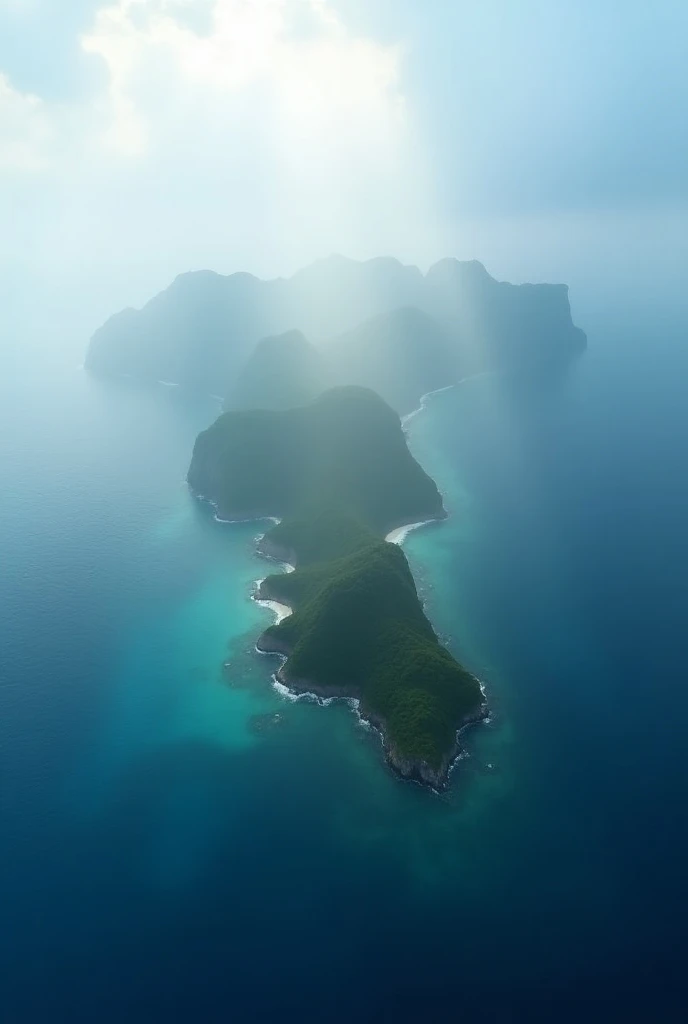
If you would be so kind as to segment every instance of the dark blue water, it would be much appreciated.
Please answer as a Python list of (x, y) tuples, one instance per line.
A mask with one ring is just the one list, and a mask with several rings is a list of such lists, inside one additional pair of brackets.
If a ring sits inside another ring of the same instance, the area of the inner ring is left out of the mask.
[(445, 524), (411, 534), (406, 547), (434, 623), (456, 652), (485, 680), (494, 716), (471, 733), (448, 794), (440, 799), (393, 778), (381, 764), (376, 738), (359, 728), (346, 708), (284, 702), (270, 686), (270, 665), (252, 655), (252, 640), (270, 615), (249, 600), (251, 583), (265, 567), (251, 552), (256, 526), (221, 527), (191, 501), (182, 482), (194, 436), (216, 413), (212, 404), (170, 389), (97, 382), (68, 365), (19, 358), (0, 384), (3, 495), (0, 732), (2, 975), (0, 1018), (3, 1022), (84, 1021), (464, 1020), (475, 1021), (683, 1020), (688, 778), (685, 749), (688, 703), (683, 637), (688, 607), (687, 353), (677, 338), (603, 335), (592, 332), (591, 350), (566, 375), (530, 383), (486, 378), (436, 396), (409, 427), (412, 449), (441, 485), (453, 514)]

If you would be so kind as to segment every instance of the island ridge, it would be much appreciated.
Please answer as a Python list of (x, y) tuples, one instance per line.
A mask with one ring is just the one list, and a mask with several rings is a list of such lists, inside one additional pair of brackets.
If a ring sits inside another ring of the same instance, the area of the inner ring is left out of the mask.
[[(247, 407), (236, 385), (239, 373), (248, 373), (248, 382), (253, 388), (257, 377), (244, 365), (263, 338), (283, 339), (293, 351), (284, 357), (288, 369), (282, 397), (274, 388), (256, 394), (256, 407), (285, 408), (291, 387), (299, 403), (336, 384), (357, 384), (374, 388), (401, 414), (411, 411), (425, 392), (453, 383), (471, 373), (489, 369), (523, 367), (567, 359), (585, 349), (585, 334), (573, 324), (566, 285), (536, 284), (513, 285), (495, 280), (478, 261), (441, 260), (426, 273), (388, 257), (360, 262), (332, 255), (288, 277), (265, 282), (245, 272), (225, 277), (207, 270), (183, 274), (140, 310), (127, 309), (110, 318), (92, 337), (85, 363), (92, 371), (181, 384), (220, 396), (228, 408)], [(257, 355), (267, 374), (282, 361), (274, 343)], [(294, 334), (297, 329), (324, 361), (324, 367)]]
[(296, 566), (294, 573), (271, 575), (262, 582), (258, 596), (288, 604), (294, 613), (263, 633), (257, 648), (286, 658), (276, 675), (292, 691), (358, 699), (360, 713), (381, 731), (388, 761), (402, 775), (441, 789), (457, 752), (457, 731), (484, 715), (484, 698), (478, 681), (441, 645), (423, 611), (405, 555), (399, 547), (383, 539), (393, 528), (422, 520), (443, 518), (446, 514), (436, 486), (409, 453), (398, 415), (374, 392), (354, 386), (329, 390), (308, 406), (282, 411), (225, 412), (196, 442), (188, 478), (193, 490), (214, 503), (221, 518), (284, 517), (259, 543), (263, 553)]

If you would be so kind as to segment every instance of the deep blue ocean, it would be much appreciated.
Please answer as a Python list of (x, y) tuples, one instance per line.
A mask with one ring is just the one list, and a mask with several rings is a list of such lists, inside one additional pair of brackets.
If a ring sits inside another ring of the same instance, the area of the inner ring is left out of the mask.
[(531, 381), (487, 376), (434, 396), (408, 426), (410, 446), (446, 496), (450, 519), (410, 534), (405, 546), (432, 621), (455, 653), (485, 681), (493, 718), (465, 736), (467, 750), (442, 797), (398, 780), (383, 765), (376, 736), (364, 730), (346, 707), (286, 701), (270, 686), (271, 663), (252, 652), (256, 636), (272, 615), (250, 600), (252, 582), (267, 570), (252, 548), (260, 524), (220, 525), (188, 495), (184, 480), (194, 437), (218, 412), (215, 403), (174, 388), (92, 379), (71, 360), (16, 354), (0, 379), (1, 461), (0, 891), (2, 1024), (311, 1021), (487, 1021), (685, 1021), (688, 881), (688, 676), (685, 643), (688, 620), (688, 346), (669, 331), (604, 332), (589, 323), (590, 350), (566, 371)]

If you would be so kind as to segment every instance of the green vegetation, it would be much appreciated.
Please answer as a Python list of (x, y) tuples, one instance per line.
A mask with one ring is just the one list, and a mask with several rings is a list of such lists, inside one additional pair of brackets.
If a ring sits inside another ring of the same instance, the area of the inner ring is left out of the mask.
[(409, 453), (398, 415), (374, 392), (358, 387), (333, 388), (307, 406), (282, 411), (254, 410), (227, 412), (197, 438), (188, 475), (189, 484), (196, 492), (215, 502), (222, 517), (230, 518), (311, 516), (314, 509), (337, 508), (352, 514), (373, 529), (383, 533), (400, 524), (443, 515), (442, 501), (435, 484)]
[(321, 510), (314, 509), (311, 513), (282, 521), (268, 532), (270, 541), (281, 548), (292, 552), (301, 567), (350, 555), (364, 547), (378, 542), (378, 536), (359, 520), (337, 508), (330, 508)]
[(330, 386), (355, 385), (370, 388), (401, 415), (418, 407), (422, 395), (458, 380), (458, 368), (449, 337), (431, 317), (417, 309), (401, 308), (365, 321), (354, 329), (322, 343), (319, 350), (309, 343), (301, 331), (293, 330), (278, 336), (264, 338), (258, 343), (230, 386), (224, 406), (226, 410), (251, 409), (282, 410), (309, 403)]
[[(364, 714), (383, 727), (391, 762), (405, 773), (441, 784), (460, 724), (477, 714), (483, 699), (477, 680), (461, 667), (439, 642), (422, 609), (407, 561), (400, 547), (379, 539), (352, 520), (324, 515), (315, 523), (322, 561), (308, 561), (314, 552), (302, 521), (295, 530), (287, 523), (274, 528), (294, 546), (300, 566), (294, 573), (271, 576), (263, 583), (263, 592), (290, 605), (295, 613), (267, 630), (260, 642), (262, 648), (290, 652), (280, 675), (286, 683), (324, 693), (359, 697)], [(325, 542), (329, 524), (333, 544), (329, 561)], [(302, 568), (300, 540), (305, 542), (307, 559)], [(341, 555), (341, 539), (349, 552)]]
[(190, 486), (215, 502), (224, 518), (244, 518), (266, 515), (285, 517), (261, 541), (262, 550), (297, 563), (295, 572), (270, 576), (262, 583), (262, 595), (291, 605), (294, 613), (266, 631), (259, 642), (262, 649), (288, 654), (279, 676), (292, 688), (360, 699), (362, 712), (383, 730), (390, 762), (403, 774), (439, 786), (444, 783), (460, 726), (477, 715), (483, 701), (479, 684), (440, 644), (423, 611), (406, 558), (400, 548), (381, 539), (394, 526), (445, 515), (437, 488), (409, 453), (398, 415), (374, 392), (356, 386), (332, 389), (308, 406), (282, 411), (238, 411), (225, 413), (197, 439), (189, 474)]
[(256, 346), (230, 387), (225, 404), (225, 409), (267, 409), (280, 410), (303, 405), (315, 399), (326, 387), (327, 375), (322, 357), (299, 330), (293, 330), (281, 335), (264, 338)]
[[(436, 264), (425, 274), (388, 257), (362, 263), (333, 256), (302, 269), (289, 279), (262, 281), (245, 272), (225, 277), (205, 270), (182, 275), (140, 310), (126, 310), (110, 318), (92, 337), (85, 363), (90, 370), (180, 383), (226, 397), (228, 407), (282, 408), (286, 405), (259, 340), (297, 328), (320, 347), (332, 383), (353, 383), (374, 388), (399, 412), (415, 408), (422, 393), (449, 384), (469, 372), (507, 366), (523, 366), (565, 360), (586, 348), (585, 335), (572, 324), (567, 288), (562, 285), (511, 285), (494, 280), (480, 263), (447, 259)], [(254, 370), (267, 372), (263, 382), (249, 371), (246, 396), (236, 389), (236, 376), (257, 345)], [(308, 397), (288, 362), (283, 391), (296, 384), (295, 401), (306, 401)], [(304, 378), (312, 371), (304, 365)]]
[(404, 307), (378, 316), (364, 322), (351, 331), (331, 341), (324, 349), (332, 378), (342, 384), (357, 384), (370, 387), (402, 415), (417, 408), (424, 394), (454, 383), (458, 380), (461, 361), (453, 350), (450, 333), (443, 331), (432, 317), (418, 309)]

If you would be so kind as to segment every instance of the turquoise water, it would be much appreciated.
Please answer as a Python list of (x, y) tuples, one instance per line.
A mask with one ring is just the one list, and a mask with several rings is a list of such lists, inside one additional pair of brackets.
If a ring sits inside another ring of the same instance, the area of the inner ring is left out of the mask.
[(175, 390), (96, 381), (70, 366), (18, 364), (3, 381), (3, 653), (0, 726), (3, 840), (0, 852), (6, 1020), (445, 1020), (460, 1011), (464, 1020), (628, 1020), (640, 1009), (668, 1021), (682, 1004), (684, 865), (688, 842), (681, 810), (686, 794), (682, 629), (688, 604), (685, 520), (688, 492), (682, 461), (688, 432), (682, 389), (686, 359), (682, 346), (665, 339), (660, 356), (641, 337), (632, 351), (609, 339), (560, 377), (531, 383), (485, 377), (434, 396), (408, 426), (411, 449), (441, 486), (451, 518), (412, 533), (404, 544), (431, 619), (450, 647), (485, 682), (491, 720), (463, 734), (466, 751), (441, 797), (395, 778), (383, 765), (378, 739), (344, 706), (285, 700), (271, 686), (272, 661), (255, 654), (254, 641), (272, 614), (249, 598), (266, 565), (253, 551), (260, 524), (221, 525), (189, 496), (183, 480), (195, 434), (215, 416), (217, 406)]

